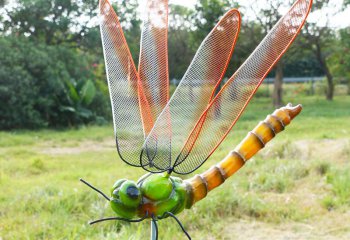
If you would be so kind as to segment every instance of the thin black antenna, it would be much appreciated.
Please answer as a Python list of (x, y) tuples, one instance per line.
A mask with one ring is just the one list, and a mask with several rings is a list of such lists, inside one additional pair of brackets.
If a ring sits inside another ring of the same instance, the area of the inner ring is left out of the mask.
[(87, 185), (88, 186), (100, 194), (108, 201), (110, 201), (110, 198), (100, 190), (90, 184), (81, 178), (80, 177), (80, 181)]
[(180, 221), (173, 213), (169, 212), (165, 212), (163, 216), (160, 218), (164, 218), (165, 217), (164, 215), (166, 214), (175, 219), (181, 228), (182, 230), (188, 238), (190, 240), (191, 240), (191, 239), (190, 235), (189, 235)]
[(148, 212), (145, 213), (147, 214), (143, 217), (139, 219), (129, 219), (116, 217), (112, 217), (100, 219), (89, 222), (90, 226), (91, 225), (101, 222), (106, 221), (117, 220), (129, 222), (133, 223), (136, 222), (140, 222), (147, 218), (148, 216)]

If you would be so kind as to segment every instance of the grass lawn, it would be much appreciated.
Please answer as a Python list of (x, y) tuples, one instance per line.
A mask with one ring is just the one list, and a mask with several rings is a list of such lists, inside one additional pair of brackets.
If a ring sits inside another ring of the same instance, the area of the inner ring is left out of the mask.
[[(327, 102), (321, 97), (297, 97), (289, 96), (286, 101), (303, 104), (304, 109), (301, 115), (293, 121), (291, 125), (271, 142), (241, 170), (191, 209), (180, 214), (179, 218), (194, 239), (350, 239), (350, 96), (336, 97), (333, 102)], [(106, 201), (77, 180), (82, 177), (107, 192), (115, 180), (126, 177), (136, 181), (145, 172), (141, 169), (130, 167), (118, 159), (113, 140), (113, 126), (100, 127), (92, 126), (73, 130), (57, 131), (50, 130), (30, 131), (0, 132), (0, 239), (149, 239), (150, 223), (129, 224), (118, 222), (107, 222), (90, 226), (86, 223), (90, 220), (114, 215)], [(196, 172), (201, 172), (220, 160), (261, 120), (273, 111), (268, 98), (255, 98), (231, 133), (210, 159)], [(186, 239), (174, 220), (168, 219), (159, 223), (160, 239)]]

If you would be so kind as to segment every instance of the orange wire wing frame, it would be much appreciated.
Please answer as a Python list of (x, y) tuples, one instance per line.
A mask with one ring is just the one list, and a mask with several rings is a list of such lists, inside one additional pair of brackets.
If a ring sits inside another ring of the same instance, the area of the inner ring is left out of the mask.
[[(139, 65), (139, 74), (145, 96), (150, 105), (152, 117), (155, 121), (166, 105), (169, 99), (169, 85), (168, 62), (168, 48), (167, 44), (168, 40), (168, 0), (149, 0), (146, 4), (146, 9), (142, 28), (140, 52)], [(147, 135), (151, 129), (147, 129)]]
[(225, 73), (233, 52), (239, 31), (241, 21), (239, 12), (235, 9), (229, 10), (203, 41), (178, 87), (169, 102), (169, 85), (167, 40), (168, 32), (168, 0), (148, 0), (143, 24), (139, 64), (139, 73), (136, 69), (117, 16), (108, 0), (100, 0), (101, 34), (106, 64), (106, 70), (112, 106), (114, 127), (119, 156), (127, 163), (134, 166), (141, 166), (146, 170), (151, 172), (174, 171), (180, 174), (186, 174), (193, 171), (205, 162), (220, 144), (237, 121), (250, 100), (266, 76), (294, 40), (304, 23), (312, 4), (312, 0), (298, 0), (273, 28), (246, 61), (226, 83), (217, 95), (216, 93)]
[(171, 169), (175, 162), (177, 155), (181, 150), (186, 139), (201, 115), (206, 108), (209, 102), (209, 98), (213, 93), (218, 84), (222, 80), (232, 55), (239, 31), (241, 18), (238, 10), (233, 9), (226, 13), (204, 40), (198, 50), (195, 56), (178, 87), (163, 111), (158, 118), (152, 130), (148, 136), (141, 157), (141, 163), (142, 167), (151, 172), (161, 172)]
[(140, 80), (139, 74), (138, 74), (116, 13), (108, 0), (100, 0), (99, 8), (100, 10), (100, 24), (102, 41), (106, 66), (106, 70), (111, 102), (114, 127), (118, 151), (121, 158), (130, 165), (136, 166), (140, 166), (139, 157), (142, 146), (146, 135), (152, 127), (154, 122), (152, 116), (150, 106), (147, 99), (144, 94)]
[[(187, 132), (188, 128), (184, 129), (179, 124), (174, 126), (174, 122), (180, 121), (181, 115), (171, 114), (172, 129), (176, 129), (176, 126), (187, 134), (186, 140), (182, 142), (184, 133), (181, 134), (181, 143), (186, 142), (180, 150), (171, 148), (172, 153), (170, 156), (166, 150), (167, 144), (171, 147), (179, 141), (177, 137), (173, 134), (172, 139), (168, 140), (159, 137), (165, 125), (161, 123), (162, 113), (151, 132), (148, 136), (145, 143), (141, 158), (141, 164), (146, 170), (154, 172), (165, 170), (164, 167), (174, 167), (169, 170), (181, 174), (186, 174), (192, 172), (204, 163), (210, 156), (224, 139), (235, 124), (239, 118), (254, 94), (266, 76), (291, 45), (300, 31), (311, 8), (312, 0), (298, 0), (290, 9), (276, 24), (250, 56), (225, 84), (220, 91), (209, 103), (197, 122), (193, 125), (191, 130)], [(176, 91), (167, 106), (175, 105), (174, 100), (180, 92)], [(163, 163), (170, 158), (173, 165), (167, 166)], [(194, 68), (198, 71), (203, 65), (203, 63), (198, 63)], [(192, 108), (186, 105), (180, 108), (185, 111)], [(204, 84), (199, 87), (204, 89)], [(147, 164), (144, 163), (146, 159)]]

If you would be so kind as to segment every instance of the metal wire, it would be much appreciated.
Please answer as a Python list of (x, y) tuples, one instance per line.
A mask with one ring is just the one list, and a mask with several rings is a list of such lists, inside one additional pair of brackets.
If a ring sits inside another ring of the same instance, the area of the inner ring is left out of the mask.
[(300, 31), (310, 10), (312, 1), (310, 0), (297, 0), (290, 9), (275, 25), (245, 62), (241, 66), (225, 84), (209, 105), (197, 122), (187, 140), (176, 161), (174, 168), (174, 172), (184, 174), (192, 172), (204, 163), (210, 156), (224, 139), (235, 124), (251, 99), (266, 76), (287, 50), (294, 40)]
[[(227, 135), (242, 113), (265, 77), (285, 52), (298, 34), (311, 8), (311, 0), (297, 0), (288, 12), (278, 22), (249, 57), (216, 95), (208, 93), (204, 94), (206, 86), (206, 76), (202, 71), (215, 65), (210, 58), (211, 53), (216, 59), (220, 59), (219, 51), (212, 45), (201, 47), (199, 51), (203, 48), (205, 58), (198, 62), (195, 58), (191, 65), (190, 72), (193, 76), (187, 81), (187, 73), (167, 105), (171, 114), (171, 126), (172, 134), (170, 139), (167, 134), (166, 115), (162, 113), (156, 122), (144, 145), (148, 152), (152, 152), (153, 164), (158, 168), (151, 168), (148, 164), (149, 158), (144, 153), (141, 159), (141, 164), (146, 170), (156, 171), (161, 166), (166, 166), (167, 160), (172, 159), (173, 171), (179, 174), (187, 174), (195, 170), (205, 162)], [(204, 99), (198, 98), (191, 99), (188, 88), (197, 93)], [(222, 31), (229, 35), (227, 31), (228, 27), (219, 24), (217, 31)], [(218, 35), (214, 43), (220, 45), (224, 35)], [(203, 102), (205, 109), (200, 107)], [(195, 114), (199, 108), (199, 115)], [(214, 88), (214, 92), (219, 89)], [(204, 100), (209, 98), (209, 102)]]
[(162, 219), (166, 217), (164, 216), (167, 215), (171, 217), (176, 220), (176, 221), (181, 228), (182, 230), (185, 234), (189, 240), (191, 240), (191, 239), (190, 235), (189, 235), (180, 221), (175, 215), (170, 212), (166, 212), (158, 219)]
[(227, 135), (238, 119), (263, 80), (273, 67), (286, 51), (300, 31), (311, 8), (312, 0), (297, 0), (288, 12), (283, 16), (249, 57), (221, 89), (219, 87), (231, 58), (240, 27), (240, 15), (238, 11), (233, 9), (226, 13), (219, 22), (203, 41), (183, 78), (169, 102), (165, 104), (169, 97), (168, 88), (169, 81), (168, 72), (167, 42), (168, 20), (168, 0), (148, 0), (143, 25), (139, 66), (139, 71), (137, 71), (131, 55), (117, 16), (108, 0), (100, 0), (101, 33), (106, 64), (106, 69), (112, 106), (114, 124), (118, 153), (124, 161), (133, 166), (141, 166), (149, 172), (173, 171), (179, 174), (188, 174), (202, 165), (211, 155)]
[(209, 102), (211, 97), (214, 93), (217, 86), (222, 79), (231, 58), (240, 27), (240, 14), (235, 8), (226, 13), (204, 40), (198, 50), (193, 60), (171, 99), (158, 118), (152, 130), (145, 141), (144, 148), (140, 159), (142, 167), (148, 171), (155, 172), (160, 172), (168, 170), (172, 167), (186, 139)]
[(140, 152), (144, 141), (145, 134), (150, 131), (153, 125), (153, 121), (150, 107), (141, 85), (140, 79), (128, 46), (124, 36), (123, 31), (116, 13), (108, 0), (100, 0), (100, 24), (102, 43), (106, 68), (107, 79), (109, 90), (112, 108), (114, 128), (118, 152), (122, 160), (131, 165), (136, 166), (140, 166), (139, 159)]
[(155, 229), (155, 234), (156, 232), (155, 236), (155, 240), (158, 240), (158, 227), (156, 221), (156, 219), (153, 213), (151, 216)]
[(138, 70), (141, 84), (151, 111), (152, 119), (156, 120), (159, 115), (167, 103), (169, 98), (168, 54), (168, 48), (167, 44), (168, 40), (168, 0), (148, 0), (145, 8), (143, 11), (143, 23), (141, 36), (140, 51), (139, 66)]
[(93, 186), (92, 185), (81, 178), (80, 177), (80, 181), (87, 185), (89, 187), (97, 192), (101, 195), (108, 201), (110, 201), (110, 198), (104, 193), (100, 190)]
[(91, 225), (101, 222), (106, 221), (117, 220), (124, 221), (132, 223), (135, 223), (140, 222), (146, 219), (147, 217), (148, 219), (148, 212), (145, 213), (147, 214), (143, 217), (139, 219), (129, 219), (117, 217), (112, 217), (104, 218), (96, 220), (89, 222), (90, 226)]

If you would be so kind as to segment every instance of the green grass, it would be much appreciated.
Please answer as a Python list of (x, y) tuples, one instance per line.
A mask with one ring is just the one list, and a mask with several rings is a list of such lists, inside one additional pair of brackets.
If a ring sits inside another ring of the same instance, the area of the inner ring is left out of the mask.
[[(284, 132), (280, 134), (234, 176), (191, 209), (183, 212), (179, 217), (194, 239), (249, 239), (249, 233), (258, 238), (264, 233), (272, 237), (277, 236), (276, 229), (285, 229), (285, 234), (297, 233), (298, 239), (309, 239), (313, 236), (328, 238), (346, 239), (349, 235), (350, 205), (350, 96), (336, 97), (333, 102), (327, 102), (321, 97), (297, 97), (289, 96), (288, 101), (303, 104), (304, 110)], [(88, 220), (114, 215), (105, 200), (81, 184), (78, 180), (81, 176), (107, 192), (115, 180), (126, 177), (135, 181), (144, 173), (142, 169), (130, 167), (118, 159), (113, 140), (113, 126), (100, 127), (90, 126), (77, 129), (56, 131), (51, 130), (0, 132), (0, 239), (144, 239), (149, 237), (149, 222), (132, 225), (118, 222), (105, 223), (91, 227), (87, 225)], [(225, 156), (257, 123), (274, 110), (268, 98), (256, 98), (248, 107), (246, 111), (227, 138), (214, 154), (196, 173), (202, 172)], [(184, 236), (174, 220), (159, 221), (160, 239), (183, 239)], [(310, 230), (306, 231), (304, 225), (310, 226)], [(256, 224), (264, 227), (256, 230)]]

